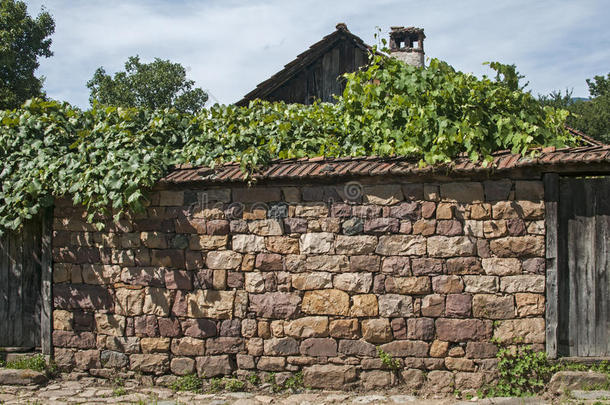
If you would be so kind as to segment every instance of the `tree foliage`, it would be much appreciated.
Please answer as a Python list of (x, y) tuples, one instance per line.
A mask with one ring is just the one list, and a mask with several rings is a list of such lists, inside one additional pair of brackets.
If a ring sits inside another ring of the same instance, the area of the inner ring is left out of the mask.
[(421, 165), (449, 162), (460, 153), (466, 153), (473, 159), (491, 161), (491, 153), (500, 149), (510, 149), (515, 152), (527, 153), (529, 148), (545, 145), (566, 146), (574, 141), (564, 128), (566, 112), (542, 106), (533, 97), (514, 86), (515, 69), (505, 68), (499, 79), (481, 78), (456, 71), (445, 63), (433, 59), (427, 69), (409, 66), (393, 59), (375, 57), (368, 68), (348, 75), (346, 88), (335, 104), (317, 103), (308, 106), (275, 102), (256, 101), (245, 107), (215, 105), (192, 116), (173, 109), (157, 110), (141, 108), (104, 107), (97, 105), (89, 111), (81, 111), (66, 104), (33, 100), (25, 104), (22, 110), (0, 112), (0, 158), (4, 163), (0, 178), (2, 185), (0, 196), (0, 227), (14, 228), (52, 202), (52, 197), (67, 196), (86, 207), (91, 221), (104, 225), (101, 214), (120, 214), (126, 208), (141, 209), (146, 202), (146, 191), (176, 163), (213, 166), (223, 162), (239, 162), (247, 174), (260, 169), (272, 159), (323, 156), (402, 155), (420, 159)]
[(142, 63), (138, 56), (129, 57), (125, 65), (125, 71), (117, 72), (113, 77), (107, 74), (103, 67), (98, 68), (87, 85), (91, 92), (90, 97), (91, 104), (99, 103), (105, 105), (125, 107), (139, 107), (153, 109), (161, 109), (173, 107), (182, 112), (195, 113), (202, 110), (209, 96), (202, 89), (194, 87), (194, 81), (186, 79), (186, 69), (180, 64), (157, 58), (151, 63)]
[(589, 100), (575, 99), (572, 96), (572, 91), (566, 89), (564, 94), (558, 91), (553, 91), (548, 95), (540, 96), (540, 102), (544, 105), (568, 110), (570, 114), (567, 118), (567, 125), (579, 130), (592, 137), (605, 143), (610, 143), (610, 72), (607, 76), (597, 75), (592, 78), (586, 80), (591, 98)]
[(7, 0), (0, 0), (0, 109), (10, 109), (19, 107), (24, 101), (32, 97), (41, 95), (43, 80), (34, 75), (35, 71), (39, 66), (38, 57), (52, 57), (50, 35), (54, 32), (55, 26), (54, 20), (48, 12), (43, 11), (34, 19), (28, 15), (26, 5), (23, 1)]

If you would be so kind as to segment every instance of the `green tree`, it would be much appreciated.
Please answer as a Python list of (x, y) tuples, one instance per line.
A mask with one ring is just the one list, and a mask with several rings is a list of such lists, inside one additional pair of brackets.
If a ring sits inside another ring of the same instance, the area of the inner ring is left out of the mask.
[(38, 57), (52, 57), (50, 35), (54, 32), (55, 24), (51, 15), (44, 10), (34, 19), (28, 15), (26, 5), (23, 1), (7, 0), (0, 0), (0, 109), (10, 109), (18, 107), (27, 99), (41, 95), (43, 78), (38, 78), (33, 74), (39, 66)]
[(152, 109), (161, 109), (173, 107), (182, 112), (195, 113), (203, 108), (208, 96), (202, 89), (194, 87), (194, 81), (186, 79), (186, 69), (180, 64), (157, 58), (151, 63), (142, 63), (138, 56), (129, 57), (125, 65), (125, 71), (118, 72), (112, 77), (106, 73), (103, 67), (98, 68), (87, 85), (91, 92), (90, 97), (91, 104), (98, 103), (105, 105), (128, 107), (142, 107)]
[(570, 113), (566, 121), (567, 125), (579, 130), (592, 137), (605, 143), (610, 143), (610, 72), (605, 78), (602, 74), (586, 80), (591, 98), (589, 100), (575, 99), (572, 96), (572, 91), (565, 90), (565, 95), (557, 91), (552, 91), (549, 95), (539, 96), (541, 104), (559, 108), (567, 109)]

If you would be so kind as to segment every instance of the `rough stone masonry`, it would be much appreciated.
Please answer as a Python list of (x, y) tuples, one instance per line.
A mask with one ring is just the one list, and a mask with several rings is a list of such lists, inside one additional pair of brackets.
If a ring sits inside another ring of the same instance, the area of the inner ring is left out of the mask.
[(377, 346), (400, 362), (401, 379), (412, 389), (433, 389), (436, 393), (477, 388), (494, 377), (496, 347), (491, 338), (511, 342), (514, 338), (541, 348), (545, 340), (545, 238), (543, 188), (541, 181), (501, 180), (409, 183), (391, 178), (370, 183), (310, 184), (208, 187), (204, 185), (154, 191), (147, 211), (116, 222), (109, 221), (102, 232), (84, 221), (85, 212), (64, 201), (56, 201), (53, 238), (54, 282), (53, 342), (55, 359), (61, 367), (85, 370), (95, 375), (111, 375), (115, 368), (156, 375), (196, 373), (206, 377), (267, 372), (292, 373), (303, 371), (306, 387), (380, 387), (391, 384), (396, 376), (380, 362)]

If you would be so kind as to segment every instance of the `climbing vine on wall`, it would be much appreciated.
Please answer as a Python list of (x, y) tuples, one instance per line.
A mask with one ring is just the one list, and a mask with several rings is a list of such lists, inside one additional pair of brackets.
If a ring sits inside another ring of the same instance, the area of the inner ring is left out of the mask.
[(567, 146), (575, 141), (563, 126), (568, 112), (541, 106), (532, 96), (516, 87), (514, 67), (494, 63), (490, 66), (499, 74), (494, 78), (479, 78), (455, 70), (446, 63), (433, 59), (426, 69), (408, 66), (394, 59), (375, 56), (367, 68), (347, 75), (347, 87), (335, 104), (319, 103), (308, 106), (257, 101), (246, 107), (216, 105), (195, 115), (183, 114), (173, 110), (153, 110), (96, 106), (86, 112), (56, 101), (29, 100), (18, 110), (0, 111), (0, 156), (2, 160), (0, 200), (0, 229), (15, 229), (45, 206), (51, 205), (54, 197), (67, 196), (86, 207), (91, 221), (102, 227), (101, 216), (112, 213), (118, 216), (126, 209), (141, 209), (146, 200), (145, 192), (175, 164), (182, 163), (212, 166), (225, 162), (239, 162), (243, 170), (250, 173), (264, 166), (272, 159), (323, 156), (399, 155), (417, 157), (422, 165), (448, 162), (458, 154), (465, 153), (473, 160), (491, 161), (491, 153), (502, 148), (522, 153), (535, 146)]

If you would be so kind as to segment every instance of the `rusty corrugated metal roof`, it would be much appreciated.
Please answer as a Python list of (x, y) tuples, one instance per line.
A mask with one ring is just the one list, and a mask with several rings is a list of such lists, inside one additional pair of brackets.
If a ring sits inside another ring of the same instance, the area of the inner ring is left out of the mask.
[[(371, 176), (427, 174), (433, 172), (463, 174), (493, 170), (495, 172), (520, 168), (560, 165), (600, 163), (610, 163), (610, 145), (597, 145), (563, 149), (545, 148), (539, 150), (537, 155), (533, 157), (503, 151), (495, 153), (492, 166), (485, 167), (481, 162), (474, 162), (466, 157), (459, 157), (450, 163), (431, 166), (419, 167), (418, 160), (401, 157), (358, 157), (295, 159), (275, 160), (260, 172), (252, 175), (253, 180), (290, 180), (317, 179), (344, 176)], [(239, 182), (247, 180), (237, 163), (220, 165), (214, 169), (184, 165), (178, 166), (162, 179), (159, 183), (174, 184), (193, 182), (207, 182), (211, 183), (228, 182)]]

